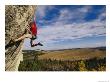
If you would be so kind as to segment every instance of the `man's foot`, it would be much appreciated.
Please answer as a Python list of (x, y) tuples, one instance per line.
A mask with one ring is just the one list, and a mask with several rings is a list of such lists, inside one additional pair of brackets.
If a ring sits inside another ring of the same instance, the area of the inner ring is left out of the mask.
[(44, 45), (39, 42), (37, 45), (43, 46)]
[(39, 43), (31, 45), (31, 47), (32, 47), (39, 46), (37, 45), (43, 46), (43, 43), (42, 45), (39, 41)]
[(36, 45), (31, 45), (31, 47), (34, 47)]

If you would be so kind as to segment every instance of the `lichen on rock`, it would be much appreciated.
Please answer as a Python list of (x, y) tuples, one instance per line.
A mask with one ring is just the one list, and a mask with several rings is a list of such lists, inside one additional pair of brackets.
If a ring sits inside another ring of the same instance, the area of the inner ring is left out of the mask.
[(23, 32), (24, 34), (26, 28), (32, 20), (36, 9), (36, 6), (34, 5), (6, 5), (5, 8), (5, 50), (6, 48), (5, 55), (5, 70), (8, 71), (13, 71), (18, 69), (19, 64), (22, 59), (22, 51), (23, 41), (21, 41), (17, 43), (10, 46), (6, 47), (6, 45), (10, 45), (9, 43), (11, 39), (16, 39), (23, 35)]

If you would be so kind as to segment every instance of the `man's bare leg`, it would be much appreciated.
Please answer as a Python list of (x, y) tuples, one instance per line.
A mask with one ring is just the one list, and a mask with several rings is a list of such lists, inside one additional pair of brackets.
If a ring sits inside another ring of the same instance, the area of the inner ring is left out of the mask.
[(30, 34), (25, 34), (19, 38), (14, 40), (15, 42), (18, 41), (24, 40), (26, 38), (32, 38), (32, 35)]
[(30, 34), (25, 34), (19, 38), (14, 40), (14, 42), (20, 41), (25, 39), (26, 38), (30, 38), (30, 41), (31, 47), (37, 46), (38, 45), (43, 46), (40, 42), (35, 44), (32, 42), (35, 41), (31, 39), (32, 37), (32, 35)]

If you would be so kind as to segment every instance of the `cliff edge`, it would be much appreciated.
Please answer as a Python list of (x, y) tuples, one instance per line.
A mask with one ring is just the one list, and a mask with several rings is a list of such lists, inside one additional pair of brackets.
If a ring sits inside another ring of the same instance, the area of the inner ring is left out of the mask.
[(22, 46), (23, 48), (23, 41), (20, 41), (13, 44), (10, 44), (10, 40), (12, 39), (16, 39), (23, 35), (25, 31), (25, 29), (32, 20), (36, 9), (36, 6), (32, 5), (6, 5), (5, 8), (5, 70), (8, 71), (13, 71), (18, 70), (18, 67), (20, 63), (20, 61), (23, 61)]

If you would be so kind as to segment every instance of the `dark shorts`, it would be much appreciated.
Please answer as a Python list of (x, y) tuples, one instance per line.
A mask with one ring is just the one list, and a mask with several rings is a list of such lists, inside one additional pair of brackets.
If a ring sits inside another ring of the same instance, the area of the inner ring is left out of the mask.
[(32, 35), (31, 41), (32, 40), (34, 40), (38, 37), (36, 35)]

